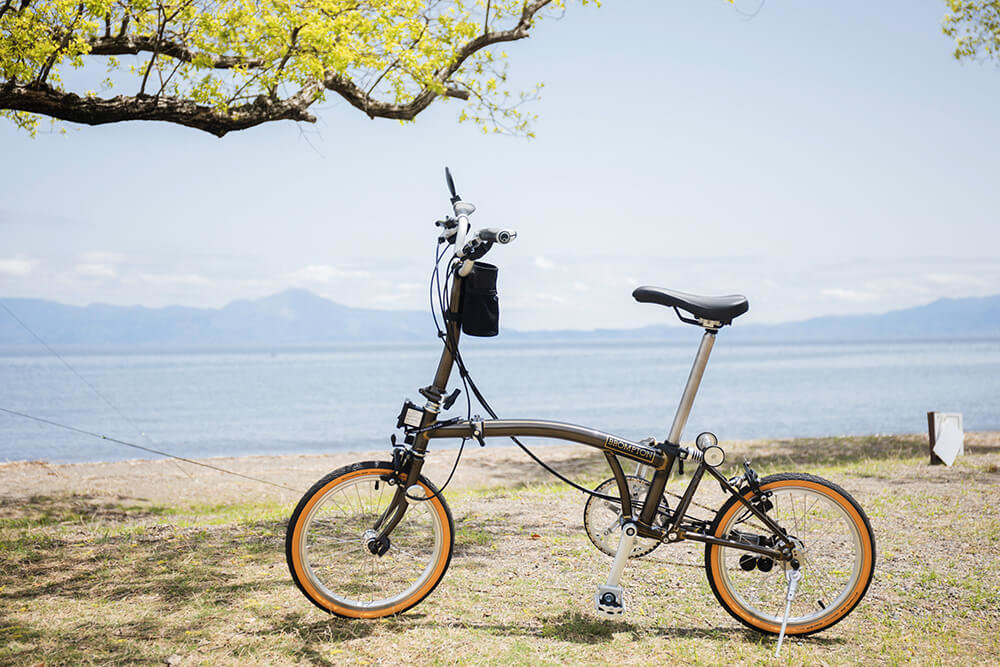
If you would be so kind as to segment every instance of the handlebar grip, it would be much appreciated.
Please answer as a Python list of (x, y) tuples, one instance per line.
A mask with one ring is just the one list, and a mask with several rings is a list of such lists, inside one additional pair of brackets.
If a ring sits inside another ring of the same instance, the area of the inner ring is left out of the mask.
[(488, 242), (496, 242), (502, 244), (506, 244), (514, 240), (517, 236), (517, 232), (513, 230), (492, 228), (488, 228), (478, 231), (479, 238)]

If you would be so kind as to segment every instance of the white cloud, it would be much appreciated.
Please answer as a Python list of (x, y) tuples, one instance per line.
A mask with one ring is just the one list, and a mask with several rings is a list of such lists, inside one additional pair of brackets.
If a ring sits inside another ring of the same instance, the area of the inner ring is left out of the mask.
[(400, 308), (411, 309), (422, 309), (427, 307), (426, 285), (410, 282), (388, 283), (378, 281), (372, 287), (376, 290), (367, 296), (360, 306), (365, 307), (371, 304), (387, 304), (392, 305), (401, 304)]
[(26, 276), (30, 274), (38, 264), (37, 260), (18, 258), (9, 258), (5, 259), (0, 259), (0, 275), (12, 276), (17, 277)]
[(213, 281), (197, 274), (155, 274), (143, 273), (138, 276), (140, 281), (153, 285), (164, 287), (165, 286), (177, 286), (208, 287), (216, 285)]
[(946, 287), (977, 287), (986, 283), (980, 276), (976, 275), (953, 273), (928, 273), (925, 277), (928, 282)]
[(551, 260), (542, 256), (536, 256), (534, 259), (534, 263), (536, 267), (545, 270), (550, 270), (555, 268), (556, 264)]
[(104, 251), (91, 251), (80, 254), (79, 259), (82, 264), (120, 264), (126, 261), (126, 257), (120, 253)]
[(853, 302), (866, 302), (878, 300), (881, 297), (875, 293), (867, 291), (847, 289), (843, 288), (829, 288), (821, 290), (821, 294), (836, 299)]
[(561, 295), (544, 292), (536, 292), (532, 291), (515, 296), (508, 297), (504, 299), (501, 307), (508, 306), (514, 309), (531, 310), (542, 310), (550, 313), (552, 306), (572, 303), (571, 300)]
[[(396, 293), (380, 293), (369, 297), (363, 307), (369, 304), (397, 304), (408, 300), (412, 301), (412, 299), (409, 295)], [(413, 303), (413, 308), (415, 309), (419, 306)]]
[(362, 270), (342, 269), (336, 266), (325, 264), (315, 264), (306, 266), (288, 275), (290, 279), (297, 282), (318, 283), (327, 283), (370, 278), (372, 273)]
[(75, 272), (82, 277), (91, 278), (109, 279), (116, 278), (118, 274), (115, 268), (107, 264), (99, 263), (86, 263), (75, 265)]

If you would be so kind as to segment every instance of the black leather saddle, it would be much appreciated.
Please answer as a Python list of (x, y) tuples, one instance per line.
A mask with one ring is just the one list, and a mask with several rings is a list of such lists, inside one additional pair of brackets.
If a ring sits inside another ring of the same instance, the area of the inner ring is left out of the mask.
[(733, 319), (750, 310), (747, 298), (742, 295), (731, 295), (715, 297), (694, 295), (652, 286), (642, 286), (635, 289), (632, 294), (637, 301), (643, 303), (654, 303), (670, 307), (679, 308), (688, 312), (700, 319), (718, 322), (722, 325), (731, 324)]

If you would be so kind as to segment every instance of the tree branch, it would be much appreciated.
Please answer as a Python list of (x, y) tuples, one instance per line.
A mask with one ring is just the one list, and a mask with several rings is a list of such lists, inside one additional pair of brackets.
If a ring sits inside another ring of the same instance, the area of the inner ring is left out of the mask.
[[(362, 111), (372, 118), (379, 117), (403, 120), (411, 120), (428, 107), (439, 94), (426, 85), (411, 101), (405, 104), (389, 103), (375, 99), (358, 87), (353, 81), (336, 73), (328, 72), (323, 83), (326, 88), (339, 94), (354, 107)], [(536, 14), (547, 5), (551, 4), (552, 0), (535, 0), (523, 5), (521, 16), (517, 24), (513, 28), (502, 31), (486, 32), (466, 42), (457, 49), (453, 60), (444, 68), (436, 73), (434, 78), (440, 85), (447, 85), (448, 80), (458, 71), (467, 59), (477, 52), (494, 44), (519, 40), (528, 37), (532, 22)], [(444, 96), (466, 100), (469, 96), (468, 91), (449, 86), (445, 88)]]
[[(153, 54), (143, 78), (143, 87), (138, 95), (109, 98), (83, 97), (57, 89), (41, 80), (32, 84), (20, 84), (12, 79), (0, 83), (0, 109), (40, 114), (72, 122), (95, 125), (132, 120), (164, 121), (198, 129), (220, 137), (228, 133), (276, 120), (316, 122), (308, 110), (324, 88), (337, 93), (353, 106), (370, 116), (411, 121), (440, 96), (468, 100), (470, 91), (460, 88), (452, 79), (475, 53), (496, 44), (520, 40), (527, 37), (537, 14), (554, 0), (525, 0), (518, 21), (508, 30), (490, 30), (487, 17), (483, 33), (456, 47), (447, 63), (422, 82), (420, 90), (408, 101), (393, 102), (376, 99), (374, 88), (367, 92), (346, 74), (329, 69), (320, 80), (305, 84), (298, 92), (284, 99), (277, 98), (275, 89), (265, 91), (248, 104), (234, 99), (224, 107), (210, 106), (180, 97), (161, 97), (174, 71), (165, 79), (158, 69), (161, 85), (156, 96), (145, 95), (145, 85), (156, 59), (161, 56), (223, 70), (241, 67), (261, 72), (276, 63), (264, 59), (206, 53), (193, 50), (183, 41), (183, 36), (167, 34), (167, 20), (160, 19), (156, 36), (128, 36), (129, 15), (122, 16), (118, 36), (110, 36), (110, 17), (105, 17), (104, 36), (90, 36), (87, 42), (90, 55), (107, 56)], [(280, 71), (297, 47), (298, 29), (294, 29), (279, 67)], [(33, 0), (0, 0), (0, 9), (6, 11), (19, 1), (23, 9)]]
[(64, 33), (57, 48), (47, 58), (36, 79), (36, 83), (45, 83), (50, 73), (52, 67), (58, 58), (60, 53), (67, 47), (73, 36), (73, 30), (77, 22), (83, 14), (84, 6), (81, 2), (78, 6), (77, 12), (70, 24), (68, 28)]
[(258, 97), (254, 103), (232, 108), (224, 112), (183, 99), (167, 97), (137, 96), (119, 96), (110, 99), (83, 97), (60, 91), (48, 85), (18, 85), (0, 87), (0, 108), (41, 114), (67, 121), (91, 125), (98, 125), (130, 120), (166, 121), (205, 131), (221, 138), (230, 131), (246, 129), (269, 121), (284, 120), (315, 122), (316, 118), (307, 111), (319, 91), (318, 85), (308, 86), (286, 100), (274, 100), (264, 96)]
[[(165, 13), (161, 7), (157, 6), (157, 14), (159, 24), (155, 41), (155, 47), (144, 74), (139, 91), (140, 96), (144, 95), (147, 81), (150, 73), (159, 54), (162, 43), (162, 38), (166, 25), (166, 20)], [(163, 17), (162, 21), (159, 21), (161, 14)]]
[(486, 32), (467, 42), (457, 49), (455, 59), (436, 77), (442, 82), (453, 76), (466, 60), (475, 53), (489, 46), (499, 43), (521, 40), (528, 37), (532, 22), (536, 14), (547, 5), (551, 4), (552, 0), (536, 0), (533, 2), (524, 4), (522, 8), (522, 14), (517, 24), (512, 28), (504, 31)]
[[(402, 120), (411, 120), (428, 106), (439, 94), (427, 88), (423, 89), (413, 100), (406, 104), (398, 104), (385, 102), (376, 99), (367, 94), (352, 81), (337, 74), (328, 74), (323, 83), (324, 87), (339, 94), (351, 105), (367, 114), (371, 118), (379, 117)], [(469, 96), (468, 92), (454, 87), (449, 87), (444, 91), (444, 96), (466, 100)]]
[(212, 67), (216, 69), (229, 69), (239, 66), (250, 68), (260, 67), (264, 63), (259, 59), (249, 59), (236, 56), (217, 56), (205, 54), (198, 54), (181, 44), (146, 36), (127, 36), (123, 34), (116, 37), (98, 37), (87, 40), (90, 47), (89, 55), (105, 55), (109, 56), (128, 55), (135, 55), (145, 52), (157, 52), (185, 62), (192, 63), (196, 57), (206, 58)]

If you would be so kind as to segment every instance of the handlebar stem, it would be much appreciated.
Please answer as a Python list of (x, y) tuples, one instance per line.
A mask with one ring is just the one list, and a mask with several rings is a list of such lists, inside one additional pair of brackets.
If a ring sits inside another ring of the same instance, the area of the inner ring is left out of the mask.
[(458, 226), (455, 238), (455, 257), (461, 257), (464, 253), (464, 249), (469, 232), (470, 226), (468, 216), (472, 214), (475, 210), (475, 206), (469, 202), (457, 201), (453, 205), (454, 211), (458, 221)]

